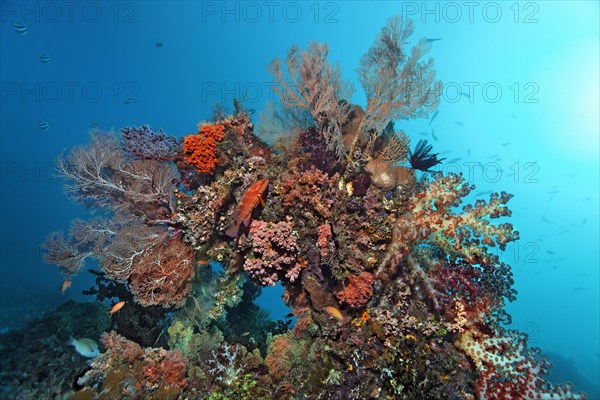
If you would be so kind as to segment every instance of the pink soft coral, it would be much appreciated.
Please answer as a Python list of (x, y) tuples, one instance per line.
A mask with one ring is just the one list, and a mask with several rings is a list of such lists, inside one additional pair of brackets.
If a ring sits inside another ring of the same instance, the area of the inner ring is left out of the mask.
[(250, 275), (255, 280), (264, 285), (273, 285), (282, 278), (290, 282), (294, 282), (299, 275), (305, 263), (297, 259), (298, 248), (297, 243), (297, 237), (293, 230), (293, 223), (284, 221), (273, 223), (257, 220), (252, 222), (249, 235), (252, 246), (253, 257), (247, 258), (244, 264), (244, 268)]

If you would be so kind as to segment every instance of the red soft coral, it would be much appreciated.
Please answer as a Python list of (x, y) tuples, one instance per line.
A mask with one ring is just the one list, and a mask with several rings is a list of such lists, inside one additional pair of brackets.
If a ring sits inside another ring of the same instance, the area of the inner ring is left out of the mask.
[(352, 307), (357, 308), (363, 307), (371, 298), (373, 295), (373, 289), (372, 285), (375, 278), (368, 272), (363, 272), (359, 275), (350, 275), (346, 278), (345, 287), (343, 290), (337, 292), (336, 296), (341, 303), (344, 303)]
[(271, 378), (278, 382), (288, 379), (290, 375), (290, 369), (291, 365), (290, 356), (292, 346), (288, 335), (281, 335), (274, 337), (270, 345), (267, 356), (265, 358), (265, 363), (269, 371)]
[(144, 351), (138, 343), (131, 341), (118, 334), (114, 331), (101, 333), (101, 341), (107, 350), (109, 352), (120, 360), (125, 361), (131, 365), (140, 360), (144, 356)]
[(187, 385), (186, 374), (188, 361), (178, 350), (174, 351), (167, 351), (161, 348), (147, 349), (145, 355), (145, 361), (149, 361), (149, 365), (143, 370), (144, 376), (141, 380), (146, 388), (154, 387), (156, 385), (163, 385), (172, 386), (178, 388), (185, 388)]

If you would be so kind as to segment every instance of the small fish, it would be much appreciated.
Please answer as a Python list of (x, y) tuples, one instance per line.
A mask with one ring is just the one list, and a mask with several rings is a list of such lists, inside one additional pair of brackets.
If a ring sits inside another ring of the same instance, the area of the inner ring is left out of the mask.
[(447, 162), (448, 163), (454, 163), (459, 161), (463, 158), (462, 157), (459, 157), (455, 158)]
[(549, 194), (556, 194), (561, 192), (558, 190), (555, 190), (547, 192)]
[(42, 130), (47, 131), (45, 130), (49, 130), (50, 127), (48, 122), (47, 121), (39, 120), (36, 123), (37, 127)]
[(469, 94), (465, 92), (460, 92), (461, 95), (464, 96), (469, 99), (471, 98), (470, 94)]
[(490, 190), (486, 191), (481, 191), (477, 192), (474, 196), (477, 197), (488, 194), (490, 194), (493, 192)]
[(157, 42), (155, 45), (155, 47), (159, 48), (163, 47), (163, 42)]
[(439, 41), (443, 38), (439, 37), (441, 38), (428, 38), (425, 40), (429, 43), (437, 41)]
[(432, 122), (435, 120), (439, 113), (439, 110), (436, 110), (433, 114), (429, 122), (429, 126), (431, 126)]
[(502, 143), (501, 146), (507, 146), (511, 144), (510, 142), (504, 142), (506, 143)]
[(544, 222), (548, 223), (552, 223), (552, 221), (551, 221), (548, 219), (547, 219), (545, 215), (541, 217), (540, 216), (540, 220), (542, 220)]
[(66, 279), (62, 282), (61, 286), (61, 290), (60, 288), (62, 294), (63, 294), (70, 288), (72, 284), (72, 280), (70, 279)]
[(584, 202), (588, 201), (592, 199), (592, 197), (588, 197), (582, 200)]
[(344, 317), (339, 309), (333, 306), (326, 306), (324, 309), (329, 315), (337, 320), (342, 323), (346, 322), (346, 318)]
[(432, 137), (434, 141), (438, 141), (438, 139), (433, 130), (432, 129), (431, 135), (432, 133)]
[(197, 265), (201, 266), (204, 265), (209, 265), (209, 262), (204, 260), (198, 260), (197, 263)]
[(513, 112), (511, 115), (513, 119), (517, 119), (517, 117)]
[(21, 35), (25, 35), (27, 32), (27, 28), (25, 24), (21, 22), (15, 21), (12, 24), (13, 29), (19, 34)]
[(345, 187), (346, 187), (346, 190), (349, 196), (352, 196), (353, 194), (353, 184), (352, 182), (348, 182)]
[(556, 254), (554, 251), (549, 250), (545, 251), (549, 254), (553, 255)]
[(94, 122), (90, 125), (90, 129), (94, 130), (98, 130), (100, 126), (99, 123), (95, 122)]
[(464, 124), (463, 123), (459, 121), (455, 121), (456, 125), (460, 126), (464, 126)]
[(468, 157), (471, 153), (471, 149), (469, 147), (467, 151), (467, 155)]
[(268, 179), (261, 179), (252, 184), (241, 198), (233, 213), (233, 224), (226, 230), (226, 235), (232, 238), (238, 237), (237, 236), (241, 225), (247, 226), (249, 225), (253, 210), (256, 208), (259, 202), (264, 206), (264, 201), (262, 197), (263, 194), (267, 188), (269, 181)]
[(584, 287), (576, 287), (572, 289), (575, 291), (582, 291), (587, 289)]
[(110, 315), (112, 315), (116, 312), (120, 310), (125, 304), (125, 301), (120, 301), (113, 306), (109, 312)]
[(418, 134), (422, 136), (426, 136), (429, 135), (429, 132), (419, 132)]
[(573, 174), (566, 174), (566, 176), (571, 178), (575, 178), (575, 175)]
[(50, 63), (52, 59), (51, 58), (49, 55), (42, 53), (41, 52), (38, 56), (38, 58), (41, 62), (45, 64)]
[(499, 154), (495, 154), (491, 155), (485, 158), (490, 159), (499, 157)]
[(587, 218), (584, 218), (581, 224), (581, 228), (582, 227), (586, 224), (587, 220)]
[(82, 356), (87, 358), (91, 358), (95, 357), (99, 355), (99, 348), (97, 342), (91, 339), (87, 338), (76, 339), (72, 337), (68, 340), (68, 344), (74, 346), (76, 351)]

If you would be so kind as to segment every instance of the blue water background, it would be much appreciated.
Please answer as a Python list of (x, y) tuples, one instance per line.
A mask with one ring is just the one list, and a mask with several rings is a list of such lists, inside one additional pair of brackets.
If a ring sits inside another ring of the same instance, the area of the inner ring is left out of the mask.
[[(426, 119), (397, 124), (415, 141), (426, 137), (446, 159), (443, 171), (461, 171), (477, 187), (474, 193), (505, 190), (513, 194), (511, 221), (521, 233), (521, 240), (500, 255), (514, 268), (518, 300), (507, 308), (513, 317), (513, 327), (529, 332), (530, 343), (557, 356), (597, 386), (599, 373), (599, 132), (598, 111), (599, 31), (597, 2), (477, 2), (471, 9), (463, 3), (413, 2), (137, 2), (82, 2), (70, 8), (59, 2), (2, 2), (0, 34), (2, 95), (0, 116), (1, 202), (0, 330), (18, 324), (67, 299), (90, 300), (80, 292), (94, 283), (87, 271), (74, 278), (73, 289), (63, 296), (57, 291), (62, 279), (56, 268), (44, 264), (39, 247), (48, 232), (68, 229), (70, 220), (90, 214), (64, 197), (60, 182), (53, 177), (53, 162), (61, 151), (88, 142), (87, 131), (93, 122), (106, 129), (145, 123), (179, 137), (194, 132), (199, 121), (210, 117), (213, 102), (231, 103), (234, 97), (242, 98), (249, 107), (258, 110), (272, 97), (266, 66), (274, 56), (284, 57), (289, 46), (317, 40), (330, 44), (330, 59), (340, 63), (345, 78), (354, 82), (357, 89), (352, 100), (364, 105), (364, 96), (354, 73), (361, 55), (368, 49), (387, 17), (402, 13), (415, 19), (416, 31), (411, 43), (422, 37), (435, 38), (430, 54), (445, 88), (437, 118), (431, 123)], [(289, 311), (280, 302), (281, 288), (267, 289), (259, 301), (279, 319)], [(27, 34), (20, 35), (10, 26), (14, 20), (27, 24)], [(50, 129), (44, 132), (35, 125), (38, 120), (48, 121)], [(50, 55), (51, 63), (41, 63), (38, 53)]]

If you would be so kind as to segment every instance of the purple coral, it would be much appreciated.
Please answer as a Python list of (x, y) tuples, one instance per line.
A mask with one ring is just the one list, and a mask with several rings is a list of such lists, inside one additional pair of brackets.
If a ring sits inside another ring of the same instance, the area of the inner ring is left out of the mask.
[(173, 156), (178, 146), (178, 140), (172, 136), (167, 135), (164, 131), (160, 130), (157, 132), (152, 131), (149, 125), (144, 124), (139, 127), (124, 127), (120, 130), (123, 140), (123, 146), (126, 152), (133, 157), (158, 160), (163, 160)]
[(282, 221), (275, 224), (268, 222), (258, 220), (254, 220), (251, 225), (250, 232), (250, 238), (252, 246), (253, 257), (249, 257), (244, 264), (244, 270), (255, 280), (259, 282), (264, 286), (269, 285), (273, 286), (284, 275), (289, 282), (294, 282), (299, 275), (303, 264), (299, 262), (296, 257), (298, 250), (297, 237), (293, 230), (293, 223)]

